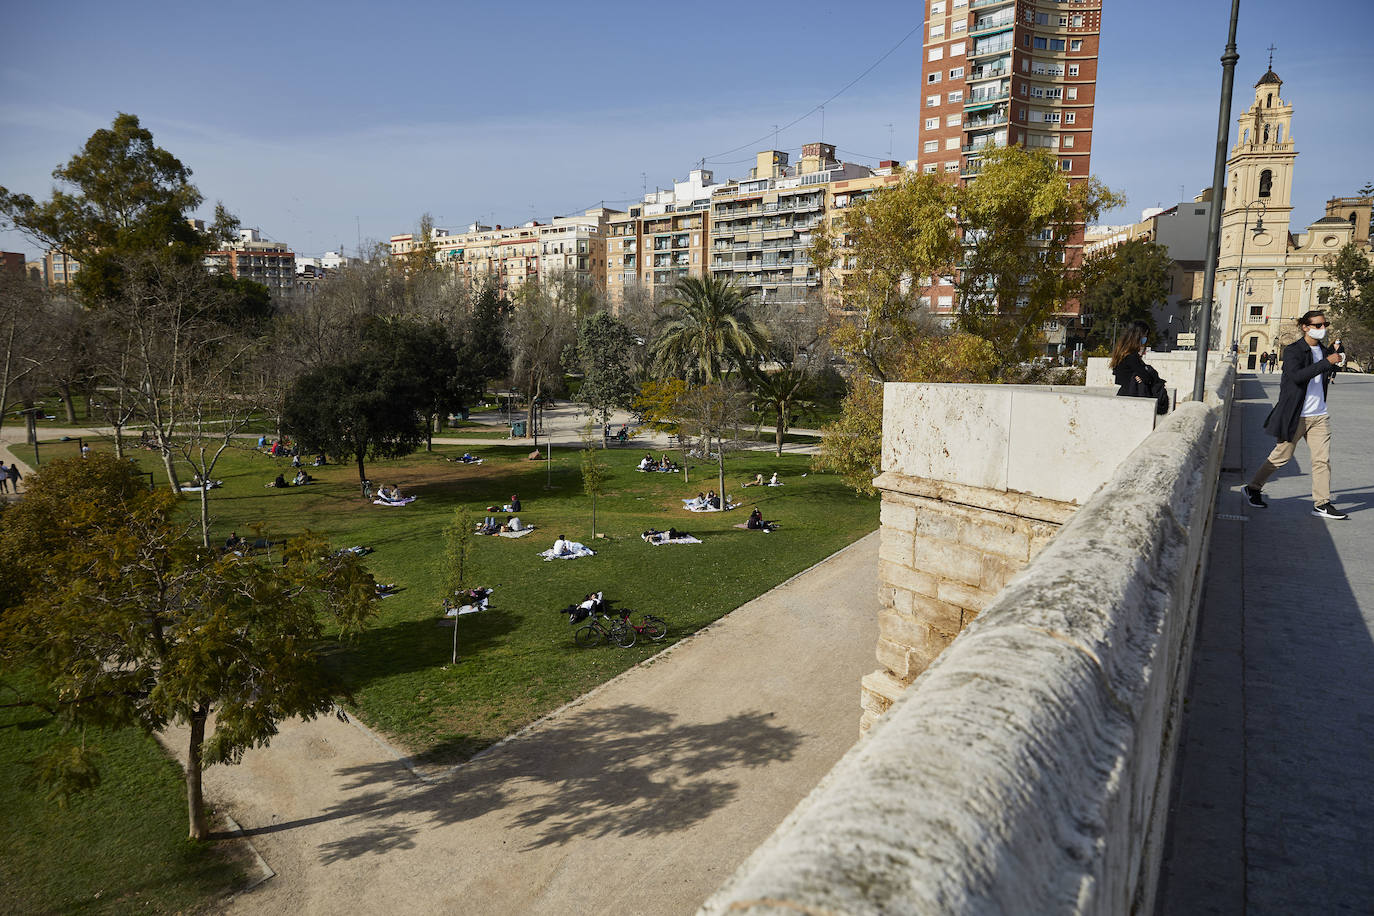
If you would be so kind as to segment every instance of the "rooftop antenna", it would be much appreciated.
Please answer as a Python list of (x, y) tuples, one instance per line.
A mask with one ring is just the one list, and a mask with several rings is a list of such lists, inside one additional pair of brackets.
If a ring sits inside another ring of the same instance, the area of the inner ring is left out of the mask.
[(825, 137), (825, 105), (819, 106), (821, 119), (820, 132), (820, 141), (824, 143)]
[(360, 217), (355, 214), (355, 224), (357, 239), (356, 255), (360, 258), (362, 257), (360, 223)]
[(889, 133), (889, 151), (888, 159), (891, 160), (893, 155), (893, 146), (894, 124), (890, 122), (886, 125)]
[(642, 187), (642, 194), (647, 196), (647, 173), (641, 171)]

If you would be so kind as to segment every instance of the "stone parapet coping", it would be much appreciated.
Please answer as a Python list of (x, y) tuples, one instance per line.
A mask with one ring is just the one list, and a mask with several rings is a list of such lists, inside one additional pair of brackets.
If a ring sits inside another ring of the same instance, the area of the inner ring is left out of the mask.
[[(906, 691), (732, 879), (703, 905), (704, 914), (889, 913), (1152, 913), (1181, 699), (1184, 694), (1230, 396), (1218, 406), (1184, 403), (1127, 457), (1108, 482)], [(1210, 391), (1229, 392), (1235, 370), (1225, 364), (1208, 373)]]

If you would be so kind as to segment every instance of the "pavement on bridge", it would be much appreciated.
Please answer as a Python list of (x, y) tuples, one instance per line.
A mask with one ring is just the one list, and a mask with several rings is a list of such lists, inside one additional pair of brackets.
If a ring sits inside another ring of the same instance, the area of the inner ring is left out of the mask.
[(1341, 374), (1330, 388), (1333, 503), (1351, 515), (1345, 522), (1312, 517), (1310, 455), (1305, 444), (1265, 487), (1269, 509), (1249, 507), (1239, 489), (1275, 443), (1260, 427), (1277, 395), (1278, 374), (1238, 377), (1219, 491), (1206, 585), (1187, 700), (1159, 905), (1161, 914), (1324, 914), (1374, 911), (1374, 665), (1374, 376)]

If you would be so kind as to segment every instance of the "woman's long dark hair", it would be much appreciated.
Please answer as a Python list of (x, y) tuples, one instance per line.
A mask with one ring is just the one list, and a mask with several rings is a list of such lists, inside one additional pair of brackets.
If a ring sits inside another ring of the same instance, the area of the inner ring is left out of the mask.
[(1138, 352), (1149, 335), (1149, 326), (1144, 321), (1136, 320), (1131, 323), (1123, 332), (1118, 339), (1111, 353), (1109, 366), (1114, 369), (1127, 356)]

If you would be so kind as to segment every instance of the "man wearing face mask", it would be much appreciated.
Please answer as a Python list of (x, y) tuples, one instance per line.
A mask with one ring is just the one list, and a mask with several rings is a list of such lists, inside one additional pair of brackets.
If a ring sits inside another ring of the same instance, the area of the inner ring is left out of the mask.
[(1329, 348), (1323, 342), (1327, 334), (1327, 319), (1322, 311), (1312, 310), (1296, 320), (1304, 336), (1285, 348), (1278, 401), (1265, 422), (1264, 429), (1276, 437), (1278, 443), (1243, 490), (1251, 506), (1267, 508), (1261, 492), (1265, 481), (1292, 458), (1297, 441), (1307, 439), (1312, 459), (1313, 516), (1341, 520), (1350, 517), (1332, 506), (1330, 492), (1330, 431), (1326, 397), (1330, 380), (1345, 358), (1339, 347)]

